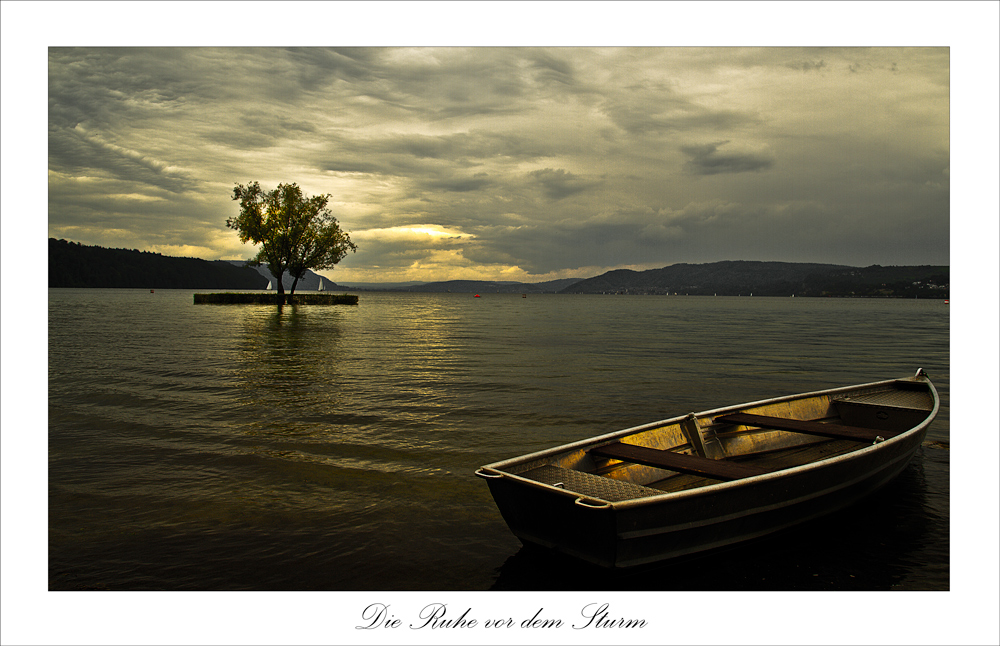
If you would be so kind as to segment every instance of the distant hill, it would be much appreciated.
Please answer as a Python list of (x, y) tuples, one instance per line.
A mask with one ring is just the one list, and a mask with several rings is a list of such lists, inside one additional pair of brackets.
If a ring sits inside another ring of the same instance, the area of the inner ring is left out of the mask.
[(902, 266), (884, 267), (877, 265), (863, 268), (828, 264), (745, 261), (724, 261), (704, 264), (677, 264), (662, 268), (643, 271), (617, 270), (569, 285), (561, 293), (675, 294), (702, 295), (813, 296), (931, 298), (947, 298), (950, 290), (950, 268), (946, 266)]
[(357, 282), (351, 281), (349, 285), (340, 287), (343, 289), (348, 289), (354, 291), (404, 291), (415, 286), (428, 284), (424, 281), (383, 282)]
[(241, 267), (226, 261), (209, 261), (200, 259), (164, 256), (158, 253), (124, 249), (111, 249), (49, 238), (48, 250), (49, 287), (91, 288), (211, 289), (264, 289), (268, 281), (254, 269)]
[(571, 278), (535, 283), (527, 283), (508, 281), (491, 281), (457, 280), (426, 283), (398, 289), (398, 291), (423, 292), (485, 293), (556, 293), (582, 280), (578, 278)]

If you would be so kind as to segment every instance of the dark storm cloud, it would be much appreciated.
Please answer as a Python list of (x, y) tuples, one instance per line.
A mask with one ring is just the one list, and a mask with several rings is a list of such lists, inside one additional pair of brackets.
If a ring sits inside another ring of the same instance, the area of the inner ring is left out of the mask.
[(50, 131), (49, 142), (50, 168), (69, 173), (97, 173), (176, 193), (192, 189), (196, 184), (186, 174), (171, 170), (166, 162), (148, 156), (137, 150), (132, 150), (104, 141), (78, 127), (72, 130), (60, 130)]
[(492, 56), (477, 55), (477, 49), (404, 49), (380, 50), (365, 58), (365, 74), (348, 79), (344, 92), (358, 101), (370, 101), (372, 109), (399, 119), (419, 119), (429, 122), (495, 115), (515, 115), (523, 108), (511, 101), (530, 93), (532, 84), (521, 68), (521, 59), (514, 48), (490, 50)]
[(572, 64), (555, 53), (542, 50), (531, 52), (529, 55), (534, 73), (532, 78), (541, 85), (547, 85), (551, 83), (557, 83), (567, 87), (575, 86), (575, 71)]
[(786, 66), (791, 69), (798, 70), (805, 72), (818, 71), (824, 69), (826, 65), (825, 61), (821, 60), (812, 61), (806, 60), (804, 61), (795, 61), (787, 63)]
[(238, 116), (235, 127), (219, 128), (206, 134), (206, 140), (247, 150), (258, 150), (276, 145), (285, 140), (311, 136), (317, 131), (316, 124), (306, 120), (290, 118), (283, 115), (257, 111), (249, 111)]
[(646, 82), (624, 87), (625, 92), (611, 94), (603, 98), (602, 109), (613, 122), (631, 135), (668, 135), (688, 130), (705, 128), (715, 130), (729, 129), (754, 124), (760, 119), (754, 114), (735, 110), (729, 107), (710, 108), (682, 95), (671, 84)]
[(467, 192), (480, 190), (494, 183), (486, 173), (478, 173), (471, 177), (453, 177), (427, 183), (430, 188), (435, 189), (454, 192)]
[(697, 175), (714, 175), (724, 173), (738, 173), (768, 169), (774, 164), (773, 160), (758, 155), (747, 153), (722, 153), (718, 151), (719, 147), (728, 144), (728, 141), (694, 146), (685, 146), (680, 149), (690, 158), (685, 165), (688, 171)]
[[(456, 167), (472, 167), (493, 160), (520, 162), (531, 161), (561, 152), (542, 142), (514, 134), (507, 136), (498, 133), (472, 131), (444, 135), (394, 134), (390, 133), (371, 138), (361, 138), (351, 137), (343, 133), (328, 133), (324, 138), (337, 153), (339, 159), (325, 162), (324, 167), (331, 170), (339, 170), (345, 164), (344, 160), (356, 160), (371, 167), (373, 158), (385, 159), (382, 172), (387, 174), (410, 173), (422, 164), (438, 162)], [(399, 171), (393, 169), (398, 165)]]
[(583, 191), (595, 185), (593, 182), (589, 182), (563, 169), (546, 168), (541, 170), (533, 171), (529, 175), (530, 179), (539, 186), (546, 197), (552, 200), (559, 200)]

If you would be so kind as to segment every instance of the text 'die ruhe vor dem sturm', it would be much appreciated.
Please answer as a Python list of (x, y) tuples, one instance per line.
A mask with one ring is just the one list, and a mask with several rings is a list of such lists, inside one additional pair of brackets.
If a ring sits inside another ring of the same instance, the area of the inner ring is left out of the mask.
[(648, 627), (644, 618), (627, 618), (615, 616), (611, 611), (608, 603), (591, 603), (582, 607), (578, 617), (567, 621), (546, 613), (543, 607), (530, 614), (526, 613), (523, 618), (500, 616), (481, 615), (468, 608), (460, 613), (450, 613), (446, 603), (429, 603), (412, 616), (404, 612), (397, 613), (389, 604), (373, 603), (364, 608), (361, 614), (361, 623), (354, 627), (359, 630), (408, 629), (413, 630), (434, 629), (556, 629), (569, 627), (575, 630), (582, 630), (591, 628), (638, 629)]

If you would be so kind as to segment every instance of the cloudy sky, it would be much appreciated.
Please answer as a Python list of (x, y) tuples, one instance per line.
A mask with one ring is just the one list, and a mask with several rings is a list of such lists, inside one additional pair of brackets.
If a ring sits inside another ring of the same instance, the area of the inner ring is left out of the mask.
[(309, 194), (331, 193), (331, 208), (360, 249), (328, 275), (341, 282), (471, 278), (533, 281), (598, 274), (613, 268), (648, 268), (731, 259), (828, 262), (852, 265), (949, 264), (949, 48), (512, 47), (326, 48), (54, 48), (48, 52), (48, 236), (86, 243), (213, 259), (245, 258), (253, 254), (224, 223), (238, 208), (231, 198), (233, 184), (296, 182)]

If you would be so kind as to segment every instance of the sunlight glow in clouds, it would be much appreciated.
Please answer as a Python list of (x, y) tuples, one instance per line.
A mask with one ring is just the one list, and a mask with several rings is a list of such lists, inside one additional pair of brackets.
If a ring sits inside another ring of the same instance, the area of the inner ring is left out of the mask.
[(475, 237), (457, 230), (446, 230), (442, 227), (434, 225), (416, 225), (412, 226), (403, 226), (375, 229), (362, 230), (351, 234), (354, 240), (376, 239), (383, 240), (420, 240), (429, 237), (433, 239), (445, 238), (450, 239), (455, 238), (470, 239)]

